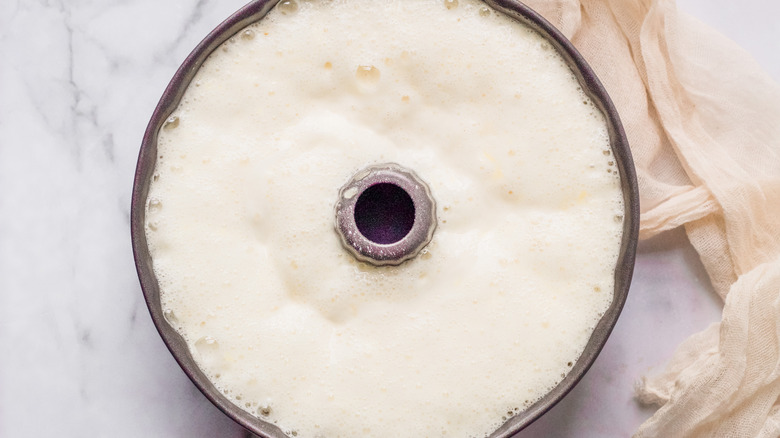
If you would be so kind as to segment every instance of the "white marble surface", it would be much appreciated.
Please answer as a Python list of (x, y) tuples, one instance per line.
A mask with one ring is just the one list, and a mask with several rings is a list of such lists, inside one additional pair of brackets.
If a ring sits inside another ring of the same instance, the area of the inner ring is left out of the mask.
[[(129, 209), (133, 173), (142, 133), (162, 91), (179, 63), (209, 30), (243, 4), (244, 0), (116, 0), (97, 2), (82, 0), (1, 0), (0, 9), (0, 437), (62, 436), (67, 437), (244, 437), (244, 431), (211, 405), (193, 386), (164, 347), (145, 308), (134, 267), (129, 236)], [(681, 340), (719, 318), (719, 305), (695, 254), (679, 230), (641, 244), (630, 298), (614, 333), (590, 372), (566, 399), (518, 437), (626, 437), (651, 413), (632, 400), (634, 383), (652, 367), (663, 363)], [(766, 1), (680, 0), (682, 8), (709, 22), (750, 50), (775, 78), (780, 78), (780, 30), (774, 25), (780, 13), (780, 5)]]

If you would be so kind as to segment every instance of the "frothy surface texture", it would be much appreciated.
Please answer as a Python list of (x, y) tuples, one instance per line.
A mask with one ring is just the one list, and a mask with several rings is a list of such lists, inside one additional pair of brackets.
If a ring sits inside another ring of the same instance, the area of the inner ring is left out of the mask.
[[(191, 83), (179, 107), (160, 132), (156, 167), (147, 204), (147, 236), (167, 320), (184, 336), (202, 370), (235, 404), (299, 437), (479, 437), (488, 435), (513, 414), (542, 397), (560, 381), (581, 354), (599, 318), (610, 306), (622, 230), (622, 194), (603, 116), (588, 99), (558, 53), (537, 33), (470, 0), (331, 1), (282, 3), (264, 19), (242, 31), (210, 56)], [(430, 187), (437, 204), (438, 225), (431, 244), (416, 258), (400, 266), (376, 268), (356, 261), (341, 245), (334, 229), (334, 208), (339, 188), (357, 171), (370, 164), (395, 162), (415, 171)]]

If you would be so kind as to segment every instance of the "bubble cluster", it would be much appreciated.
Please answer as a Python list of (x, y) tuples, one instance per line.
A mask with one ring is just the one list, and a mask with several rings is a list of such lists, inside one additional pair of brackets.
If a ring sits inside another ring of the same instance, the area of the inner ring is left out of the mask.
[(257, 414), (263, 417), (266, 417), (270, 415), (272, 411), (270, 405), (266, 404), (265, 404), (257, 408)]
[(166, 320), (170, 325), (175, 327), (178, 323), (179, 322), (172, 309), (167, 309), (163, 311), (163, 315)]
[(205, 355), (212, 354), (218, 350), (219, 345), (215, 339), (209, 336), (206, 336), (201, 338), (195, 342), (195, 347), (197, 348), (198, 352)]
[(284, 15), (289, 15), (293, 14), (298, 11), (298, 3), (294, 0), (282, 0), (277, 6), (278, 10)]
[(175, 116), (171, 116), (163, 123), (163, 128), (166, 129), (170, 130), (178, 127), (180, 122), (179, 117), (174, 115)]
[(152, 197), (148, 199), (148, 204), (147, 211), (150, 213), (155, 213), (161, 210), (162, 208), (162, 203), (159, 199)]
[(379, 69), (372, 65), (359, 65), (356, 70), (355, 76), (359, 83), (366, 84), (373, 84), (377, 83), (380, 79), (381, 74)]

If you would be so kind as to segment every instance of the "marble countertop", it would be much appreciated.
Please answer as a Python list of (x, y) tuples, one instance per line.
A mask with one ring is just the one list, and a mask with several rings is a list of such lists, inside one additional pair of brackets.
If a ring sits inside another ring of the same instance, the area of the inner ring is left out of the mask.
[[(0, 269), (0, 437), (55, 436), (74, 437), (243, 437), (247, 433), (209, 403), (194, 387), (165, 348), (148, 315), (135, 272), (129, 234), (130, 199), (134, 169), (141, 138), (154, 106), (178, 65), (206, 34), (246, 0), (132, 0), (96, 2), (53, 0), (8, 0), (0, 2)], [(567, 398), (517, 437), (626, 437), (653, 412), (638, 405), (633, 398), (636, 381), (668, 359), (679, 342), (720, 318), (720, 303), (684, 233), (678, 230), (641, 243), (630, 296), (616, 329), (589, 373)], [(780, 79), (780, 30), (775, 26), (780, 6), (764, 1), (680, 0), (680, 7), (716, 27), (749, 50), (776, 79)]]

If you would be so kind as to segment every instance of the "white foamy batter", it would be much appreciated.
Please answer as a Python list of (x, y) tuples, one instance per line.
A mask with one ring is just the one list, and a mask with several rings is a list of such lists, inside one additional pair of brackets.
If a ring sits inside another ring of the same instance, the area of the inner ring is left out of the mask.
[[(596, 323), (611, 303), (624, 204), (603, 116), (582, 91), (561, 57), (537, 33), (470, 0), (333, 0), (282, 4), (260, 22), (238, 33), (203, 64), (171, 119), (160, 132), (156, 168), (147, 205), (147, 236), (166, 316), (187, 341), (200, 367), (235, 404), (299, 437), (482, 437), (547, 393), (561, 380), (581, 353)], [(430, 245), (415, 259), (397, 267), (376, 268), (358, 262), (342, 248), (334, 228), (334, 206), (339, 188), (357, 171), (373, 163), (395, 162), (415, 171), (430, 187), (437, 204), (438, 226)]]

